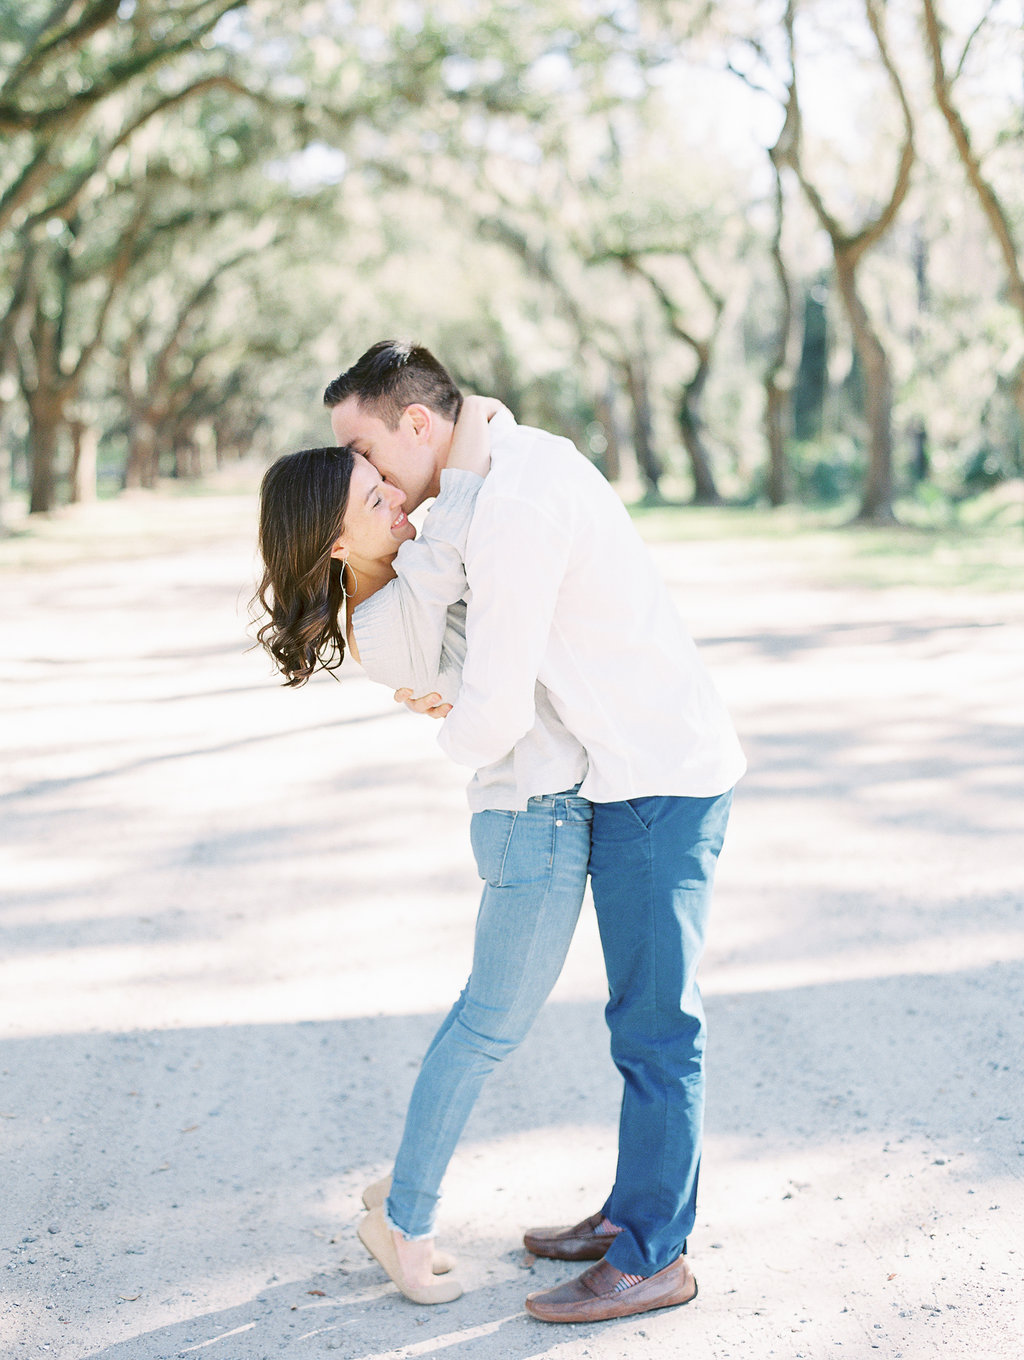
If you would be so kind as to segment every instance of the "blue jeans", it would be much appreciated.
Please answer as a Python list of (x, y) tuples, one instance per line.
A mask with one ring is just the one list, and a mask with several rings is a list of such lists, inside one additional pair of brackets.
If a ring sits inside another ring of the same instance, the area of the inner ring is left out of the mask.
[(409, 1239), (432, 1236), (441, 1180), (486, 1076), (521, 1043), (559, 975), (578, 919), (587, 877), (592, 811), (590, 802), (572, 792), (530, 799), (526, 811), (487, 810), (471, 817), (471, 840), (480, 876), (485, 882), (477, 920), (471, 976), (428, 1048), (412, 1093), (387, 1205), (388, 1220)]
[(621, 1229), (607, 1252), (607, 1261), (625, 1273), (651, 1275), (677, 1259), (694, 1224), (703, 1125), (705, 1021), (695, 973), (703, 950), (715, 866), (723, 841), (732, 799), (731, 791), (714, 798), (654, 797), (594, 805), (591, 883), (608, 977), (610, 998), (606, 1009), (612, 1056), (624, 1080), (615, 1184), (603, 1211)]

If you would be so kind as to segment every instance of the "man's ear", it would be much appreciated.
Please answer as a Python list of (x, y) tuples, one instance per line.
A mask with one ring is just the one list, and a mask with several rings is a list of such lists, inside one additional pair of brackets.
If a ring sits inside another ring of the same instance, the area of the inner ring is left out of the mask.
[(410, 418), (414, 434), (418, 442), (425, 443), (429, 441), (432, 431), (434, 414), (429, 407), (419, 403), (414, 403), (406, 408), (405, 415)]

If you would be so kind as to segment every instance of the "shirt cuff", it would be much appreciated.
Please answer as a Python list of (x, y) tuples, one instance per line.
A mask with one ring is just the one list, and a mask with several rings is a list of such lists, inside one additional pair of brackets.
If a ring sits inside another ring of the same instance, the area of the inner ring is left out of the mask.
[(444, 469), (441, 474), (439, 494), (431, 506), (424, 522), (423, 533), (433, 537), (449, 537), (447, 530), (451, 519), (461, 520), (463, 516), (471, 517), (478, 495), (485, 479), (476, 473), (462, 469)]

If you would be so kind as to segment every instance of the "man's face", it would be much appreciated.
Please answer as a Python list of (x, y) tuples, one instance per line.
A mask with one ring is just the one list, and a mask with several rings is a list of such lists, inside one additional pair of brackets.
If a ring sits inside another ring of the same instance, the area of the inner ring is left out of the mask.
[(435, 456), (423, 427), (416, 419), (416, 413), (423, 408), (409, 407), (403, 414), (396, 430), (389, 429), (385, 422), (362, 407), (357, 396), (351, 395), (331, 409), (332, 430), (339, 445), (348, 445), (366, 457), (386, 481), (396, 486), (405, 493), (407, 509), (414, 509), (430, 496), (437, 495), (436, 483), (438, 475)]

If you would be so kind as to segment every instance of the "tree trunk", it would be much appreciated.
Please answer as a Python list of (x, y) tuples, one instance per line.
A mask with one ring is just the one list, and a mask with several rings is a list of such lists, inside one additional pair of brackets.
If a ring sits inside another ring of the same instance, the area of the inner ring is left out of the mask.
[(765, 393), (765, 433), (768, 455), (767, 497), (773, 508), (785, 504), (789, 495), (789, 472), (786, 456), (786, 448), (792, 424), (792, 398), (795, 374), (794, 325), (795, 311), (792, 286), (782, 247), (785, 201), (779, 161), (785, 141), (789, 134), (791, 119), (787, 120), (777, 144), (770, 153), (774, 174), (774, 197), (775, 219), (770, 251), (778, 289), (778, 320), (770, 358), (763, 382)]
[[(13, 484), (14, 460), (10, 445), (10, 439), (0, 438), (0, 539), (9, 532), (5, 526), (5, 507)], [(0, 437), (4, 432), (3, 417), (7, 402), (0, 390)], [(0, 367), (0, 389), (4, 384), (4, 377), (2, 367)]]
[(702, 506), (722, 504), (722, 498), (717, 488), (706, 447), (703, 440), (700, 424), (694, 421), (692, 413), (689, 409), (684, 391), (677, 414), (681, 435), (689, 460), (694, 483), (692, 504)]
[(1016, 415), (1016, 431), (1015, 446), (1013, 452), (1013, 465), (1018, 476), (1024, 474), (1024, 358), (1015, 369), (1010, 381), (1010, 386), (1014, 410)]
[(191, 481), (199, 480), (202, 476), (201, 454), (197, 440), (197, 433), (194, 429), (187, 432), (179, 432), (173, 446), (173, 470), (171, 475), (176, 479)]
[(625, 363), (626, 382), (631, 404), (633, 437), (638, 469), (646, 486), (645, 499), (660, 500), (659, 482), (663, 471), (653, 448), (653, 425), (646, 368), (642, 358)]
[(700, 411), (701, 401), (710, 370), (710, 346), (695, 349), (698, 361), (694, 377), (682, 387), (677, 410), (677, 419), (682, 439), (689, 459), (694, 484), (693, 505), (719, 505), (722, 499), (718, 491), (712, 470), (710, 457), (703, 439), (703, 422)]
[(157, 432), (154, 422), (147, 417), (136, 415), (131, 424), (128, 453), (122, 487), (126, 489), (150, 488), (156, 485), (157, 441)]
[[(912, 260), (916, 285), (918, 318), (924, 318), (930, 310), (930, 291), (928, 273), (929, 258), (927, 244), (923, 231), (919, 227), (915, 232), (912, 250)], [(918, 485), (928, 480), (931, 470), (927, 422), (923, 414), (918, 414), (912, 421), (910, 433), (912, 447), (911, 474), (914, 483)], [(916, 322), (911, 329), (909, 339), (916, 358), (920, 341), (920, 327)]]
[(95, 502), (97, 496), (97, 457), (98, 435), (94, 426), (85, 421), (76, 419), (69, 423), (72, 449), (70, 480), (70, 501), (75, 504)]
[(855, 520), (862, 523), (891, 524), (897, 521), (893, 510), (892, 381), (888, 357), (857, 290), (856, 265), (846, 252), (837, 249), (835, 256), (838, 286), (851, 327), (854, 343), (862, 368), (868, 436), (868, 464), (861, 505)]
[(774, 507), (782, 506), (788, 501), (790, 481), (786, 447), (791, 424), (791, 403), (792, 389), (779, 372), (772, 371), (765, 377), (765, 426), (768, 449), (768, 473), (766, 490), (769, 504)]
[(57, 459), (60, 427), (63, 422), (61, 406), (47, 395), (35, 391), (28, 399), (29, 423), (29, 443), (31, 463), (30, 513), (47, 513), (53, 509), (56, 501)]
[(827, 317), (822, 287), (813, 287), (804, 294), (802, 310), (802, 329), (799, 357), (796, 366), (792, 403), (793, 433), (797, 441), (808, 442), (821, 439), (827, 382), (829, 336), (827, 329)]
[(198, 423), (195, 428), (194, 435), (197, 457), (197, 474), (200, 478), (208, 476), (215, 472), (217, 467), (217, 442), (215, 433), (211, 422), (205, 420)]
[(608, 481), (614, 483), (620, 479), (622, 472), (622, 463), (618, 421), (615, 409), (613, 389), (610, 381), (605, 391), (595, 396), (595, 412), (603, 430), (605, 439), (605, 449), (600, 461), (601, 470)]
[(904, 128), (898, 163), (887, 199), (883, 198), (876, 213), (853, 232), (844, 229), (828, 209), (818, 188), (808, 179), (801, 159), (802, 123), (797, 95), (797, 74), (794, 35), (796, 0), (787, 0), (784, 24), (792, 73), (786, 110), (792, 133), (790, 143), (779, 151), (779, 163), (791, 166), (817, 219), (831, 240), (840, 294), (850, 323), (864, 384), (868, 434), (868, 468), (858, 522), (894, 523), (891, 425), (892, 383), (888, 358), (857, 290), (856, 270), (859, 260), (887, 234), (908, 194), (915, 155), (912, 114), (907, 96), (890, 54), (885, 32), (885, 6), (882, 0), (864, 0), (864, 10), (879, 56), (901, 110)]
[(914, 482), (920, 484), (928, 480), (930, 473), (930, 460), (927, 427), (922, 419), (918, 419), (913, 422), (910, 431), (912, 450), (911, 469)]

